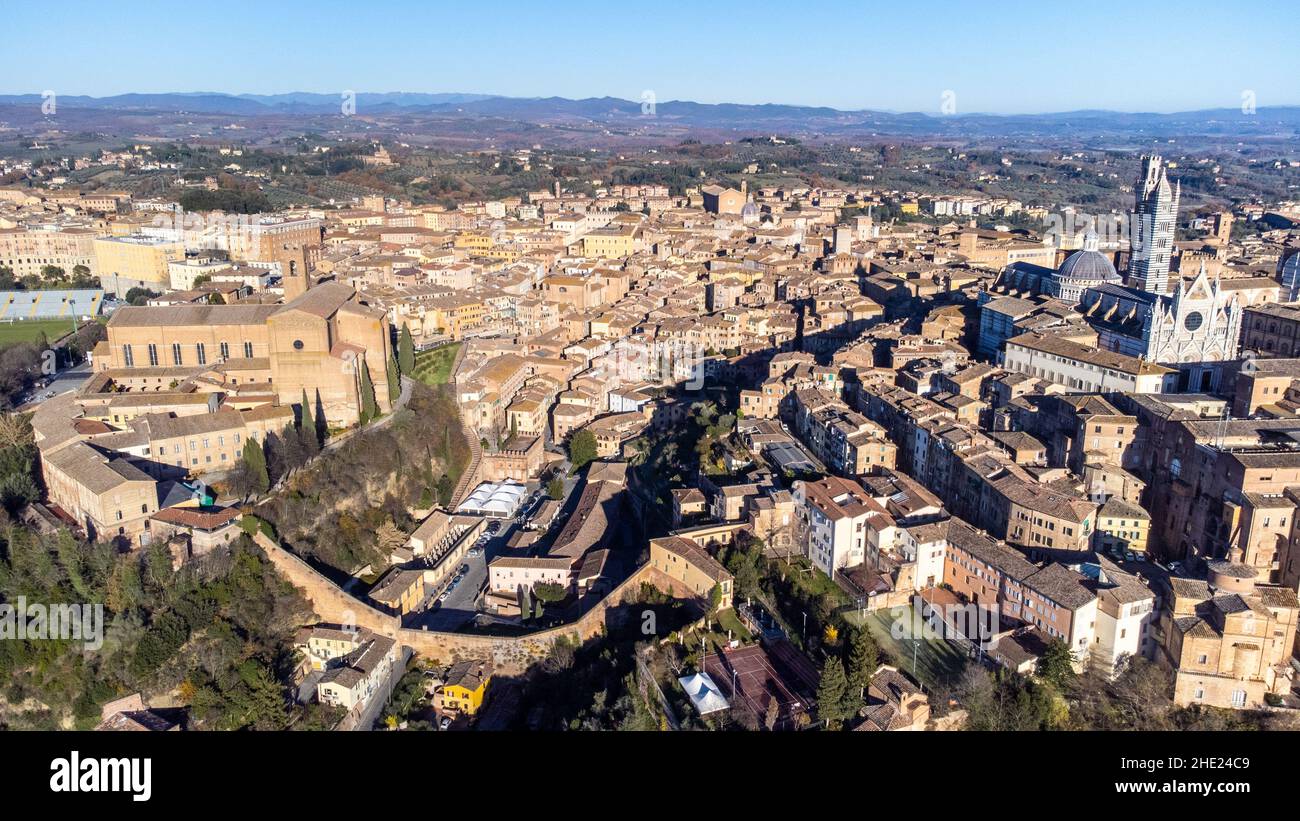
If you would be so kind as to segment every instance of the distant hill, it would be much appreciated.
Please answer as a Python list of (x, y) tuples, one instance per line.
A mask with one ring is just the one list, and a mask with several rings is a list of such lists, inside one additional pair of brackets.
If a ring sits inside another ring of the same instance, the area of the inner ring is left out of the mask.
[[(669, 127), (753, 133), (813, 134), (825, 137), (862, 135), (955, 138), (995, 138), (1110, 137), (1140, 141), (1187, 136), (1288, 138), (1300, 135), (1300, 106), (1261, 108), (1251, 115), (1232, 108), (1169, 113), (1131, 113), (1096, 110), (1020, 115), (900, 113), (868, 110), (844, 111), (831, 108), (791, 105), (708, 104), (675, 100), (656, 102), (652, 118), (643, 113), (642, 102), (611, 97), (572, 99), (560, 97), (522, 98), (466, 93), (357, 93), (357, 112), (369, 115), (427, 116), (443, 122), (456, 119), (489, 118), (539, 125), (581, 122), (597, 126), (652, 131)], [(266, 95), (197, 92), (189, 93), (134, 93), (107, 97), (59, 96), (59, 108), (111, 112), (226, 114), (245, 117), (338, 114), (342, 98), (337, 94), (300, 92)], [(40, 107), (40, 94), (0, 95), (0, 109)]]

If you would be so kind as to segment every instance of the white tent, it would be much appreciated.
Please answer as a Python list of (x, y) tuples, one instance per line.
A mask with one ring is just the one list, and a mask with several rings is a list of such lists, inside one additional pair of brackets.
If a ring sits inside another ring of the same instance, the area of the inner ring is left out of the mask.
[(457, 511), (463, 513), (482, 515), (498, 518), (509, 518), (516, 512), (526, 491), (523, 485), (508, 482), (504, 483), (483, 482), (458, 506)]
[(689, 676), (679, 678), (679, 682), (701, 716), (726, 709), (730, 706), (727, 700), (720, 692), (717, 686), (708, 674), (702, 671)]

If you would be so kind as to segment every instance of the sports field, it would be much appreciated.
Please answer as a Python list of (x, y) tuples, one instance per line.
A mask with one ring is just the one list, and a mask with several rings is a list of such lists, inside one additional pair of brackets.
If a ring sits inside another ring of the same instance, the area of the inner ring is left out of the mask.
[(42, 331), (51, 343), (74, 329), (71, 319), (59, 319), (57, 320), (32, 320), (9, 322), (0, 322), (0, 347), (4, 347), (12, 344), (37, 340)]

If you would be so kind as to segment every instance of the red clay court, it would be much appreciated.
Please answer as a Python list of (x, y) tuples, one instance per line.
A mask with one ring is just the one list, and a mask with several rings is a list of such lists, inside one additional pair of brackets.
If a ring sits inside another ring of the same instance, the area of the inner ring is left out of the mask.
[[(737, 698), (742, 699), (762, 722), (770, 703), (774, 698), (778, 705), (778, 728), (791, 726), (797, 714), (809, 712), (812, 708), (819, 676), (811, 662), (785, 640), (777, 640), (766, 647), (757, 644), (735, 649), (727, 649), (704, 658), (704, 669), (735, 706)], [(736, 692), (732, 692), (733, 672)]]

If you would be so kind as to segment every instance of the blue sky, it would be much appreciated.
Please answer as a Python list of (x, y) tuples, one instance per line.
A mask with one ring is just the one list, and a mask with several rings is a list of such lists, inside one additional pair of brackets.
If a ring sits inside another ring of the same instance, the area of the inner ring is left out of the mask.
[(522, 96), (613, 96), (636, 100), (649, 88), (660, 101), (782, 103), (935, 112), (950, 89), (959, 112), (1026, 113), (1094, 108), (1134, 111), (1165, 111), (1240, 106), (1243, 91), (1252, 90), (1259, 106), (1300, 104), (1300, 50), (1294, 47), (1294, 9), (1262, 2), (1217, 2), (1199, 10), (1189, 2), (923, 2), (714, 0), (676, 3), (501, 2), (447, 3), (420, 0), (152, 2), (112, 3), (5, 0), (0, 12), (7, 33), (0, 54), (0, 93), (118, 94), (127, 92), (210, 91), (241, 93), (372, 91), (472, 92)]

